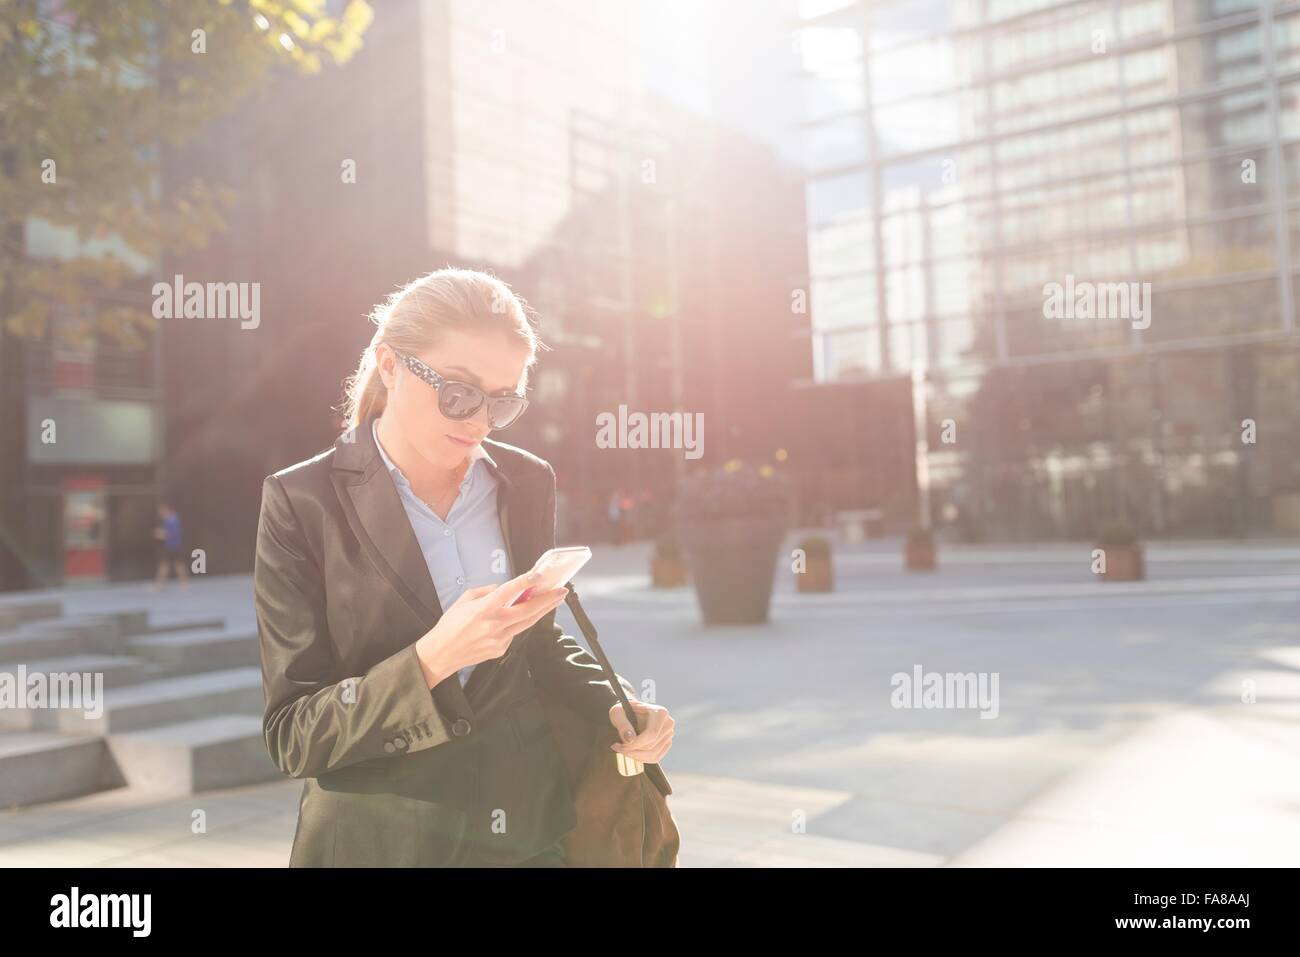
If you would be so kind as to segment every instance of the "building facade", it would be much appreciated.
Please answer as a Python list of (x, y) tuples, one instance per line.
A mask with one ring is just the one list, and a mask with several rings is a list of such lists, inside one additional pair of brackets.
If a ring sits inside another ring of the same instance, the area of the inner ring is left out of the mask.
[[(54, 316), (50, 336), (38, 341), (0, 335), (0, 382), (6, 413), (0, 421), (0, 490), (0, 527), (5, 531), (0, 546), (0, 590), (68, 584), (90, 584), (149, 576), (154, 566), (153, 529), (157, 523), (160, 405), (152, 341), (131, 349), (106, 343), (66, 341), (59, 337), (63, 321)], [(125, 287), (110, 295), (130, 294)]]
[(83, 244), (72, 231), (33, 217), (12, 225), (10, 239), (24, 261), (54, 263), (111, 252), (126, 266), (117, 287), (88, 286), (77, 310), (51, 303), (44, 336), (17, 335), (0, 325), (0, 392), (5, 412), (0, 417), (0, 590), (98, 583), (146, 577), (154, 572), (156, 509), (160, 498), (162, 408), (155, 336), (146, 330), (134, 333), (125, 342), (84, 332), (101, 310), (120, 308), (149, 310), (148, 278), (156, 264), (133, 253), (115, 236)]
[(816, 371), (807, 388), (855, 382), (910, 382), (920, 491), (916, 512), (966, 538), (1087, 538), (1105, 521), (1120, 517), (1147, 534), (1186, 536), (1262, 535), (1300, 531), (1300, 357), (1295, 320), (1296, 226), (1300, 219), (1300, 3), (1236, 0), (935, 0), (857, 3), (808, 0), (798, 22), (804, 113), (801, 129), (807, 173), (809, 276)]

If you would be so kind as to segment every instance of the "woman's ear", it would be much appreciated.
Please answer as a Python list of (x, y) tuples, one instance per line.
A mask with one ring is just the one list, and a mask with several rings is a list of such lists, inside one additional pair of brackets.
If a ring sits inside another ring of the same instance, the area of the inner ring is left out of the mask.
[(385, 343), (380, 343), (375, 350), (376, 365), (382, 382), (387, 389), (391, 389), (395, 386), (396, 372), (396, 357), (391, 348)]

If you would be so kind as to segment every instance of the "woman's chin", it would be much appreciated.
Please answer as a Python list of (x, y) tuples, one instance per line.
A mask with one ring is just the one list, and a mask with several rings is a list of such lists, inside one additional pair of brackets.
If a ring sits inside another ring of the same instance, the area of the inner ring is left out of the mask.
[(458, 468), (470, 453), (470, 448), (455, 442), (444, 436), (435, 441), (430, 448), (431, 454), (427, 457), (429, 462), (442, 468), (451, 469)]
[(450, 435), (444, 435), (443, 440), (445, 447), (463, 455), (469, 454), (479, 443), (479, 441), (463, 440), (456, 436)]

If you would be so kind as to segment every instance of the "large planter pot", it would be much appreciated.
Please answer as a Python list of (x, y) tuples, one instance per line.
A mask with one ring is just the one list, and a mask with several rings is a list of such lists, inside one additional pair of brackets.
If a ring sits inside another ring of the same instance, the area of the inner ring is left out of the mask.
[(669, 558), (653, 557), (651, 561), (651, 582), (653, 588), (674, 588), (684, 586), (687, 582), (687, 567), (684, 560), (680, 558)]
[(1142, 545), (1097, 545), (1096, 548), (1104, 552), (1105, 560), (1105, 569), (1101, 574), (1102, 581), (1141, 581), (1145, 579), (1144, 554)]
[(801, 593), (810, 593), (829, 592), (833, 590), (832, 564), (830, 555), (816, 555), (807, 557), (805, 570), (794, 574), (796, 590)]
[(905, 548), (905, 566), (908, 571), (933, 571), (936, 567), (936, 548), (934, 542), (914, 541), (907, 541)]
[(778, 555), (785, 532), (785, 526), (767, 517), (749, 519), (729, 519), (679, 526), (678, 538), (687, 562), (705, 625), (748, 624), (765, 623), (768, 619)]

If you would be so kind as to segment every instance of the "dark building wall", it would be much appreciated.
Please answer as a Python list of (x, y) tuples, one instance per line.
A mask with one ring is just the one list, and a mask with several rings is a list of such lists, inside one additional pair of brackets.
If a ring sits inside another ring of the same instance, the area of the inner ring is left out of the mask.
[[(340, 385), (374, 330), (363, 317), (392, 288), (440, 262), (426, 241), (422, 87), (417, 4), (395, 4), (374, 21), (362, 49), (349, 64), (310, 77), (286, 76), (228, 117), (211, 125), (191, 147), (168, 158), (170, 183), (197, 175), (230, 185), (236, 199), (225, 231), (214, 236), (205, 250), (166, 258), (165, 278), (181, 272), (187, 280), (261, 283), (261, 321), (257, 329), (241, 329), (236, 321), (175, 319), (163, 321), (162, 360), (166, 402), (165, 487), (183, 516), (191, 543), (208, 549), (209, 573), (249, 570), (263, 477), (329, 446), (338, 433), (332, 410), (342, 401)], [(343, 183), (343, 161), (356, 161), (356, 183)]]
[(693, 226), (684, 260), (689, 264), (696, 321), (690, 323), (686, 359), (690, 394), (708, 409), (713, 432), (707, 460), (716, 465), (732, 457), (771, 462), (774, 451), (792, 441), (801, 425), (790, 406), (788, 391), (793, 381), (812, 377), (807, 312), (795, 312), (792, 295), (806, 269), (806, 241), (792, 225), (804, 222), (804, 192), (793, 171), (781, 165), (770, 153), (735, 133), (719, 132), (706, 155), (696, 157), (705, 171), (701, 191), (706, 200), (697, 207), (702, 220)]

